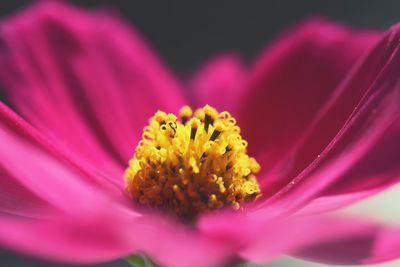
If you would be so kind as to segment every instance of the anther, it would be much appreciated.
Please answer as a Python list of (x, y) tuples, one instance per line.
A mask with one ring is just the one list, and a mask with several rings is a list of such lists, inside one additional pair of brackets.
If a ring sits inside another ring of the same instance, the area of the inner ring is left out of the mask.
[(205, 116), (205, 124), (204, 128), (205, 126), (205, 131), (208, 132), (209, 125), (213, 123), (213, 121), (211, 117), (207, 114)]
[(173, 132), (172, 136), (175, 136), (177, 128), (177, 126), (175, 122), (170, 121), (169, 120), (168, 125)]
[(197, 109), (194, 114), (194, 116), (200, 120), (200, 121), (204, 121), (205, 115), (205, 114), (203, 109)]
[(217, 124), (209, 140), (211, 141), (215, 141), (221, 133), (223, 130), (223, 129), (221, 124)]
[(159, 123), (160, 125), (165, 124), (166, 118), (167, 120), (167, 115), (166, 113), (161, 111), (157, 111), (154, 116), (155, 121)]
[(196, 135), (197, 130), (199, 126), (200, 122), (197, 118), (192, 118), (189, 123), (190, 123), (191, 128), (190, 137), (191, 140), (194, 140)]
[(210, 141), (215, 141), (218, 136), (219, 136), (221, 132), (219, 132), (219, 131), (215, 129), (212, 134), (210, 138)]
[(167, 121), (177, 122), (175, 121), (177, 121), (177, 117), (173, 114), (172, 113), (168, 113), (167, 116)]
[(186, 106), (188, 105), (184, 106), (180, 109), (179, 114), (181, 118), (181, 122), (184, 126), (188, 120), (192, 115), (193, 113), (192, 109), (188, 106)]
[(191, 128), (190, 139), (193, 140), (194, 140), (196, 135), (197, 130), (198, 129), (193, 127)]
[(212, 125), (218, 114), (216, 110), (210, 106), (209, 105), (205, 105), (203, 109), (205, 114), (204, 121), (205, 125), (204, 125), (206, 133), (207, 131), (208, 133), (208, 129), (211, 123), (211, 125)]

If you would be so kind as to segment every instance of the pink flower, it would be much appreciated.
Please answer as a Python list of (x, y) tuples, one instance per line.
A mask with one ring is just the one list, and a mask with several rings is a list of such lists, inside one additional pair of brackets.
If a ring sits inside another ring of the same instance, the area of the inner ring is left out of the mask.
[[(8, 248), (53, 260), (83, 263), (107, 261), (142, 252), (163, 266), (220, 266), (240, 258), (255, 262), (267, 261), (284, 254), (325, 262), (356, 264), (384, 261), (400, 256), (400, 230), (372, 222), (332, 216), (331, 211), (372, 195), (398, 182), (400, 177), (400, 25), (395, 25), (382, 35), (372, 31), (357, 31), (319, 19), (309, 20), (289, 30), (268, 46), (250, 67), (244, 66), (237, 54), (223, 54), (208, 61), (194, 76), (187, 91), (163, 65), (134, 30), (114, 16), (103, 11), (88, 12), (58, 3), (44, 2), (4, 20), (1, 25), (0, 77), (4, 93), (19, 114), (0, 104), (0, 244)], [(229, 110), (235, 115), (249, 146), (249, 153), (256, 158), (262, 168), (258, 176), (263, 196), (254, 203), (237, 212), (227, 210), (200, 215), (195, 223), (190, 225), (153, 212), (137, 210), (125, 193), (122, 175), (149, 117), (158, 109), (174, 112), (187, 103), (194, 107), (210, 104), (221, 110)]]

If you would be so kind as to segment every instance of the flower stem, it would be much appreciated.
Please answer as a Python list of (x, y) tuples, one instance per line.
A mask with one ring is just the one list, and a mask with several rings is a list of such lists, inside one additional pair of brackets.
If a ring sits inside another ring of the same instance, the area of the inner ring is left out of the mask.
[(125, 258), (125, 261), (133, 267), (155, 267), (155, 266), (147, 257), (142, 254), (135, 254)]

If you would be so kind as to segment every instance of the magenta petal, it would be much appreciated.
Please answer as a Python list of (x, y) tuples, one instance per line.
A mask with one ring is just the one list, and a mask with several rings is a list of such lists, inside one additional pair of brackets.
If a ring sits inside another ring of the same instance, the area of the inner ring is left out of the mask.
[(10, 214), (29, 217), (38, 217), (47, 215), (48, 213), (52, 214), (56, 209), (49, 203), (17, 181), (7, 171), (3, 170), (2, 171), (3, 167), (0, 167), (0, 212)]
[[(284, 196), (283, 205), (296, 209), (306, 204), (315, 197), (330, 195), (348, 194), (365, 191), (376, 192), (385, 188), (399, 181), (400, 175), (400, 144), (398, 140), (400, 133), (400, 90), (398, 72), (400, 65), (400, 48), (398, 44), (400, 37), (399, 25), (391, 28), (349, 78), (341, 86), (340, 92), (348, 92), (361, 86), (367, 86), (366, 92), (358, 104), (354, 106), (354, 110), (341, 129), (317, 159), (311, 164), (275, 197)], [(340, 101), (327, 106), (327, 115), (342, 107)], [(376, 71), (376, 61), (383, 62), (380, 71)], [(366, 73), (375, 74), (372, 78)], [(329, 122), (320, 122), (324, 125)]]
[(190, 227), (174, 221), (170, 221), (159, 217), (149, 217), (143, 219), (140, 224), (135, 225), (134, 237), (137, 241), (138, 250), (146, 253), (152, 259), (161, 266), (178, 267), (185, 267), (189, 266), (198, 267), (212, 267), (223, 266), (235, 256), (233, 248), (230, 244), (222, 243), (217, 240), (208, 237)]
[(2, 187), (0, 188), (1, 212), (20, 214), (27, 216), (32, 215), (43, 209), (58, 209), (67, 212), (74, 212), (79, 209), (89, 207), (102, 198), (102, 194), (120, 198), (119, 188), (114, 185), (105, 183), (103, 179), (88, 171), (85, 166), (76, 164), (59, 151), (33, 128), (6, 107), (0, 103), (0, 158), (0, 170)]
[(223, 53), (225, 54), (220, 54), (206, 61), (193, 76), (190, 85), (191, 92), (195, 101), (195, 107), (203, 106), (207, 104), (211, 105), (221, 111), (226, 110), (230, 111), (234, 107), (234, 103), (238, 100), (236, 98), (240, 95), (240, 91), (243, 90), (243, 80), (245, 76), (244, 66), (241, 57), (234, 53)]
[(376, 226), (375, 228), (356, 235), (344, 236), (330, 240), (326, 240), (323, 242), (317, 242), (298, 251), (295, 255), (302, 258), (310, 260), (333, 264), (365, 264), (378, 263), (395, 259), (400, 258), (400, 229), (386, 226)]
[(362, 220), (338, 218), (323, 216), (278, 216), (274, 215), (274, 209), (264, 210), (260, 209), (252, 212), (248, 212), (244, 215), (232, 214), (225, 214), (225, 221), (218, 216), (205, 216), (199, 223), (199, 227), (204, 235), (208, 236), (234, 247), (239, 255), (245, 259), (254, 262), (264, 262), (269, 261), (284, 254), (292, 254), (305, 248), (318, 244), (335, 241), (343, 239), (368, 235), (372, 233), (376, 233), (377, 225)]
[(299, 211), (302, 214), (310, 215), (335, 210), (354, 203), (377, 193), (385, 189), (386, 187), (382, 188), (378, 187), (373, 189), (344, 194), (332, 195), (322, 196), (312, 200), (304, 207)]
[(88, 162), (102, 171), (104, 175), (120, 180), (121, 169), (132, 154), (141, 132), (149, 117), (159, 108), (168, 111), (176, 111), (185, 102), (180, 92), (180, 87), (149, 49), (137, 33), (115, 17), (104, 12), (88, 12), (53, 1), (44, 1), (2, 22), (1, 36), (2, 44), (0, 61), (1, 71), (1, 80), (11, 101), (24, 116), (44, 133), (62, 145), (65, 150), (69, 150), (81, 156), (80, 160)]
[(400, 227), (393, 227), (391, 228), (385, 229), (379, 233), (379, 236), (375, 240), (371, 255), (363, 262), (368, 264), (373, 263), (386, 261), (397, 258), (400, 258)]
[[(354, 251), (352, 259), (348, 254), (343, 260), (352, 263), (383, 260), (385, 255), (381, 248), (391, 243), (395, 244), (395, 240), (379, 238), (380, 227), (346, 220), (340, 223), (316, 216), (308, 216), (320, 212), (339, 207), (373, 194), (399, 181), (400, 175), (400, 149), (398, 139), (400, 135), (400, 84), (398, 74), (400, 67), (400, 26), (398, 25), (390, 29), (358, 65), (341, 85), (329, 102), (325, 111), (319, 114), (324, 120), (318, 120), (314, 127), (323, 131), (325, 125), (335, 122), (341, 127), (332, 140), (319, 157), (277, 194), (241, 215), (230, 217), (214, 215), (210, 218), (204, 217), (198, 226), (205, 234), (221, 240), (227, 240), (239, 248), (243, 257), (259, 261), (270, 258), (282, 253), (292, 253), (308, 247), (324, 249), (324, 245), (345, 240), (347, 251)], [(349, 116), (345, 116), (345, 121), (340, 125), (342, 117), (335, 121), (335, 111), (342, 110), (344, 101), (339, 101), (355, 90), (362, 95), (356, 98), (353, 94), (352, 101), (358, 101), (353, 105)], [(366, 247), (360, 246), (366, 237), (381, 241), (381, 247), (376, 245), (378, 252), (371, 253), (371, 247), (375, 247), (375, 242)], [(396, 257), (395, 249), (390, 251), (386, 256)], [(325, 257), (330, 251), (326, 249)], [(297, 211), (298, 215), (290, 215)]]
[(59, 152), (36, 131), (4, 106), (0, 104), (0, 147), (0, 168), (1, 172), (0, 203), (0, 245), (25, 253), (58, 261), (79, 262), (89, 263), (116, 259), (129, 255), (137, 251), (143, 251), (165, 266), (195, 266), (190, 263), (195, 260), (199, 267), (212, 266), (226, 260), (229, 251), (219, 244), (187, 229), (178, 230), (177, 224), (163, 222), (161, 218), (154, 219), (142, 217), (128, 206), (117, 194), (111, 194), (106, 190), (104, 182), (93, 176), (70, 161)]
[[(269, 237), (264, 239), (258, 238), (242, 251), (240, 254), (244, 258), (252, 261), (261, 262), (274, 257), (280, 256), (284, 253), (289, 255), (305, 247), (314, 245), (318, 248), (317, 244), (336, 241), (339, 245), (343, 239), (357, 239), (366, 236), (375, 231), (376, 226), (360, 222), (335, 219), (317, 218), (298, 218), (291, 221), (282, 227), (278, 226), (277, 228), (269, 229), (263, 229), (259, 236)], [(366, 253), (366, 251), (360, 249), (360, 253)], [(355, 258), (360, 255), (354, 255)]]
[(0, 243), (8, 248), (38, 257), (43, 257), (48, 260), (81, 263), (89, 263), (114, 260), (130, 254), (134, 249), (134, 245), (122, 235), (117, 233), (122, 231), (114, 228), (119, 226), (109, 220), (106, 228), (100, 228), (106, 226), (104, 222), (100, 222), (92, 220), (85, 221), (79, 218), (67, 220), (26, 221), (9, 218), (0, 218)]
[(306, 133), (316, 115), (326, 104), (334, 93), (336, 87), (364, 51), (377, 41), (378, 35), (373, 32), (365, 31), (358, 31), (318, 19), (314, 19), (290, 30), (269, 46), (256, 62), (255, 66), (250, 70), (248, 79), (235, 112), (244, 136), (249, 142), (250, 153), (255, 156), (262, 166), (262, 172), (268, 176), (266, 180), (264, 195), (273, 193), (288, 181), (281, 177), (294, 170), (300, 172), (323, 148), (338, 129), (326, 129), (320, 132), (317, 137), (302, 144), (305, 148), (305, 153), (298, 157), (293, 157), (293, 150), (298, 144)]
[(0, 243), (12, 249), (51, 260), (78, 263), (92, 263), (113, 260), (140, 252), (144, 253), (161, 266), (176, 267), (184, 267), (188, 266), (199, 267), (213, 267), (220, 266), (227, 261), (231, 251), (222, 244), (202, 236), (180, 225), (161, 218), (145, 217), (138, 218), (123, 210), (111, 209), (111, 212), (105, 211), (103, 207), (98, 207), (97, 211), (72, 217), (63, 216), (52, 219), (39, 221), (27, 220), (17, 220), (0, 216)]
[[(0, 245), (37, 256), (47, 257), (56, 260), (97, 260), (124, 255), (133, 250), (132, 241), (122, 247), (113, 238), (117, 233), (123, 237), (126, 229), (118, 226), (122, 218), (135, 220), (139, 215), (134, 211), (126, 208), (118, 188), (114, 186), (112, 191), (111, 186), (107, 187), (104, 181), (72, 162), (59, 151), (45, 138), (0, 102), (0, 176)], [(115, 233), (116, 229), (120, 232)]]
[(35, 130), (1, 103), (0, 108), (0, 149), (0, 184), (5, 186), (0, 187), (0, 245), (5, 247), (36, 256), (58, 261), (79, 262), (96, 262), (117, 259), (142, 250), (164, 266), (195, 266), (190, 263), (194, 262), (200, 267), (217, 265), (227, 259), (232, 252), (220, 244), (176, 223), (168, 222), (161, 218), (153, 218), (142, 216), (130, 208), (120, 196), (121, 192), (115, 187), (115, 192), (100, 179), (71, 161), (55, 148)]

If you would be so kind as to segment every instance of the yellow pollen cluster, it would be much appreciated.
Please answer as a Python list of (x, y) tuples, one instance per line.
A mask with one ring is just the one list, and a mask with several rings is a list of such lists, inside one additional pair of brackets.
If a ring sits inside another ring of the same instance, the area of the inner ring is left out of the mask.
[(246, 154), (247, 142), (240, 136), (240, 128), (236, 125), (236, 121), (227, 111), (219, 113), (211, 106), (207, 105), (193, 113), (189, 106), (182, 107), (180, 111), (180, 122), (175, 115), (157, 111), (143, 131), (142, 138), (137, 147), (133, 158), (129, 161), (129, 165), (124, 174), (127, 193), (141, 204), (170, 211), (182, 218), (191, 219), (201, 212), (229, 206), (235, 209), (239, 209), (241, 204), (247, 201), (253, 200), (260, 196), (260, 190), (256, 178), (253, 174), (259, 171), (260, 167), (256, 160)]

